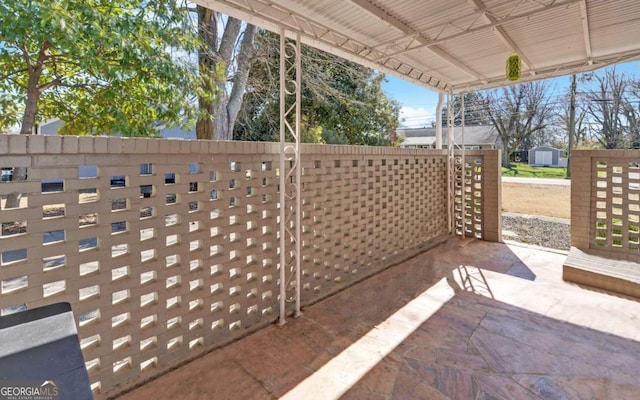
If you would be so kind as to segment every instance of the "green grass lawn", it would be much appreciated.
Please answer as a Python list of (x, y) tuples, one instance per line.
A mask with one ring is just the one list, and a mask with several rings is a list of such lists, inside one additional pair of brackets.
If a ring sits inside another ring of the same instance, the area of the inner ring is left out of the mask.
[(556, 178), (564, 179), (566, 176), (566, 168), (538, 167), (533, 167), (523, 163), (512, 163), (511, 168), (502, 168), (502, 175), (512, 177), (520, 177), (543, 178)]

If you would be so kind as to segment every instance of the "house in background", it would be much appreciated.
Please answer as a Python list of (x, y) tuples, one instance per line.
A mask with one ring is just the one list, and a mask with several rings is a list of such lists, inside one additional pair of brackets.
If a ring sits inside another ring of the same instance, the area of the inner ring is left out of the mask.
[[(160, 137), (164, 138), (181, 139), (189, 140), (196, 139), (195, 127), (192, 127), (191, 130), (184, 130), (178, 127), (166, 127), (164, 124), (157, 127), (160, 133)], [(64, 124), (64, 122), (58, 119), (54, 119), (41, 123), (36, 129), (35, 134), (48, 135), (56, 135), (58, 131)]]
[(531, 166), (563, 167), (567, 167), (567, 158), (566, 158), (563, 150), (555, 148), (548, 146), (541, 146), (529, 150), (528, 164)]
[[(466, 149), (502, 149), (503, 147), (497, 131), (492, 125), (482, 125), (480, 126), (466, 126), (464, 132), (464, 145)], [(396, 130), (397, 135), (402, 137), (403, 141), (399, 146), (405, 148), (436, 148), (436, 130), (434, 126), (433, 128), (426, 128), (406, 129), (400, 128)], [(454, 127), (454, 140), (456, 145), (462, 145), (462, 127)], [(443, 148), (448, 148), (447, 133), (447, 128), (443, 126)]]
[(58, 131), (64, 124), (63, 120), (57, 119), (46, 121), (36, 127), (34, 134), (47, 135), (56, 135)]

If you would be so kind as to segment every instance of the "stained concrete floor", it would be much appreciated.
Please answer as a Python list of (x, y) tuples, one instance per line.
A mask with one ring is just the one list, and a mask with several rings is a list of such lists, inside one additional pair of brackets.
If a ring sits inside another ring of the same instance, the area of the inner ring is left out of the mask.
[(562, 281), (561, 272), (565, 255), (527, 247), (470, 240), (452, 239), (444, 244), (305, 309), (303, 316), (281, 327), (273, 325), (226, 347), (212, 352), (125, 395), (121, 399), (366, 399), (640, 399), (640, 302), (576, 286)]

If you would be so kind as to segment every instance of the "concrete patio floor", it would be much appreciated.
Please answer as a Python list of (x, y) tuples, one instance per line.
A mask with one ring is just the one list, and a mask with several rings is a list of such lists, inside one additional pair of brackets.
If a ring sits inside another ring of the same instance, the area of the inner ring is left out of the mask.
[(639, 399), (640, 392), (640, 302), (568, 284), (561, 280), (562, 264), (566, 255), (523, 246), (470, 240), (451, 239), (444, 244), (392, 268), (305, 309), (302, 318), (291, 319), (282, 327), (273, 325), (226, 347), (203, 356), (120, 397), (125, 399), (368, 399)]

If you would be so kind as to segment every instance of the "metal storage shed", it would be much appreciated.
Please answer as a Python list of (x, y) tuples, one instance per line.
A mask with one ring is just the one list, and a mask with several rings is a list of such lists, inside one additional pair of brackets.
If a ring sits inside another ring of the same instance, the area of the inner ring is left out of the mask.
[(529, 150), (528, 164), (532, 166), (566, 167), (567, 165), (566, 158), (563, 150), (555, 148), (548, 146), (541, 146)]

